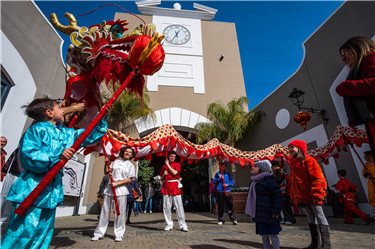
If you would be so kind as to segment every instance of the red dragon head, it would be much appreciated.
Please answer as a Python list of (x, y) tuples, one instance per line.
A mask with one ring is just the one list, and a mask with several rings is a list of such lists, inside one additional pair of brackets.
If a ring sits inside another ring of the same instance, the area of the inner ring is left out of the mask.
[(66, 61), (66, 92), (64, 98), (68, 103), (85, 101), (88, 109), (86, 115), (76, 127), (86, 127), (95, 115), (102, 105), (102, 100), (100, 92), (101, 83), (103, 82), (108, 86), (111, 82), (114, 89), (117, 83), (122, 83), (134, 68), (137, 68), (138, 73), (127, 86), (127, 89), (136, 93), (142, 96), (144, 84), (144, 79), (143, 75), (152, 75), (162, 67), (164, 60), (164, 51), (160, 43), (164, 36), (158, 36), (153, 25), (139, 26), (130, 34), (123, 36), (123, 32), (127, 30), (125, 20), (109, 21), (104, 21), (99, 25), (93, 25), (89, 27), (78, 27), (75, 19), (72, 14), (66, 13), (65, 15), (69, 21), (69, 26), (64, 26), (59, 23), (55, 14), (51, 14), (50, 19), (55, 28), (70, 36), (71, 44), (68, 50)]

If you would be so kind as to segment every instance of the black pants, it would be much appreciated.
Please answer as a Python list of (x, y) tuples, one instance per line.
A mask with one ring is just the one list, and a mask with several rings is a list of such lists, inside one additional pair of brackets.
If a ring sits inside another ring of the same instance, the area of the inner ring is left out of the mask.
[(127, 204), (127, 222), (130, 222), (130, 219), (131, 213), (133, 209), (134, 205), (134, 201), (128, 201)]
[(293, 213), (291, 206), (291, 204), (289, 196), (285, 193), (283, 196), (284, 202), (282, 210), (284, 214), (284, 220), (285, 222), (290, 221), (288, 222), (296, 223), (296, 220)]
[(226, 197), (224, 192), (219, 192), (217, 193), (218, 209), (218, 220), (222, 222), (225, 222), (224, 217), (223, 218), (225, 209), (227, 209), (228, 215), (230, 219), (230, 221), (237, 221), (237, 218), (234, 209), (233, 202), (233, 198), (231, 192), (227, 192), (227, 196)]

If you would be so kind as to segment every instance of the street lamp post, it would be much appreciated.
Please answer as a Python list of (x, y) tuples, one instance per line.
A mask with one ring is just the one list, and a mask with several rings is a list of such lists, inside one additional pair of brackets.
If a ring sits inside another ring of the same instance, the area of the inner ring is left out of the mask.
[(309, 108), (302, 107), (302, 105), (304, 102), (304, 96), (305, 92), (296, 88), (293, 88), (292, 92), (290, 93), (288, 97), (290, 98), (293, 104), (294, 105), (298, 107), (299, 111), (306, 111), (313, 114), (320, 114), (322, 117), (323, 121), (327, 124), (329, 119), (326, 116), (326, 110), (324, 109), (315, 109), (311, 107)]

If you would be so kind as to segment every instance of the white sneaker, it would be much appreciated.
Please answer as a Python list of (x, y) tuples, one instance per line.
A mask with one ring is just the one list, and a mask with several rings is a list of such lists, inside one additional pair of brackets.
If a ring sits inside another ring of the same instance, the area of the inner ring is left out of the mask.
[(152, 213), (151, 209), (150, 211), (150, 215)]
[(116, 237), (118, 238), (115, 238), (115, 242), (120, 242), (124, 240), (120, 237)]
[(97, 241), (102, 238), (100, 237), (95, 235), (95, 236), (91, 238), (91, 241)]
[(219, 221), (221, 222), (218, 222), (218, 225), (223, 225), (223, 222)]
[(186, 227), (185, 227), (181, 229), (181, 231), (186, 232), (188, 232), (188, 228)]
[(285, 224), (288, 225), (292, 225), (292, 222), (288, 221), (286, 221)]
[(282, 219), (282, 221), (280, 221), (280, 224), (284, 224), (285, 223)]
[(147, 213), (145, 209), (144, 213), (146, 214)]
[(236, 221), (231, 222), (234, 224), (232, 225), (238, 225), (238, 222)]
[(167, 225), (164, 229), (164, 231), (169, 231), (173, 230), (173, 227), (169, 227)]

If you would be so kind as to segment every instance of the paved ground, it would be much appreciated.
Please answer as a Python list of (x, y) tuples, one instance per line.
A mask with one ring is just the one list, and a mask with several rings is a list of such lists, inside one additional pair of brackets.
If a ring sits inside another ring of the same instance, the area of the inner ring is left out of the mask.
[[(186, 213), (186, 220), (189, 227), (189, 232), (184, 232), (176, 230), (166, 232), (162, 230), (165, 226), (163, 213), (154, 213), (152, 214), (142, 214), (136, 217), (132, 216), (131, 219), (133, 223), (127, 226), (125, 237), (123, 242), (114, 242), (113, 227), (113, 222), (110, 222), (105, 239), (98, 241), (89, 241), (98, 222), (97, 215), (83, 215), (76, 217), (70, 217), (56, 218), (54, 236), (51, 243), (50, 248), (72, 248), (76, 249), (85, 248), (95, 249), (96, 248), (143, 248), (187, 248), (200, 249), (211, 248), (215, 249), (230, 248), (262, 248), (261, 237), (255, 234), (255, 224), (250, 221), (252, 219), (243, 214), (238, 214), (239, 225), (235, 226), (228, 222), (221, 226), (217, 225), (216, 216), (206, 213)], [(331, 226), (331, 234), (332, 248), (337, 249), (343, 249), (347, 248), (356, 249), (375, 248), (375, 222), (367, 227), (362, 220), (355, 219), (356, 224), (351, 225), (343, 224), (343, 218), (329, 218), (329, 222)], [(309, 244), (310, 239), (306, 221), (306, 217), (297, 217), (297, 224), (293, 225), (282, 225), (283, 230), (279, 236), (281, 244), (281, 248), (287, 249), (302, 248)], [(176, 220), (174, 229), (179, 228)]]

